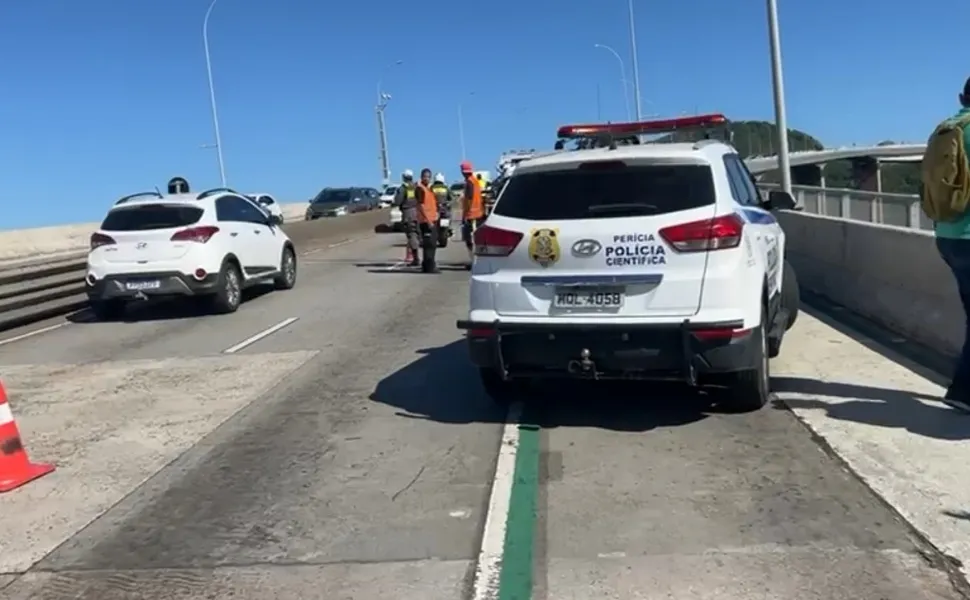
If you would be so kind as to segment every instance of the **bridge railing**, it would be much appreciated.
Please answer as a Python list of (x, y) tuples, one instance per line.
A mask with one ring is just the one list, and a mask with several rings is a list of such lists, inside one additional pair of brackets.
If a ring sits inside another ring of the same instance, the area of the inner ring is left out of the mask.
[[(932, 230), (932, 223), (922, 212), (918, 195), (863, 191), (850, 189), (824, 188), (809, 186), (792, 186), (793, 194), (797, 203), (805, 212), (827, 216), (915, 229)], [(759, 187), (765, 191), (780, 188), (779, 184), (760, 183)]]

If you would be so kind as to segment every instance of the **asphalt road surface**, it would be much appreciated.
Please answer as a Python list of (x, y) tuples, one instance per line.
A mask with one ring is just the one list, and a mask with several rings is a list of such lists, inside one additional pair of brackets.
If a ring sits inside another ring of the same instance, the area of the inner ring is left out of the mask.
[[(58, 471), (0, 498), (0, 597), (6, 600), (49, 599), (448, 599), (751, 599), (900, 600), (964, 598), (965, 584), (958, 568), (887, 500), (906, 473), (884, 472), (875, 492), (857, 476), (855, 447), (889, 444), (885, 428), (842, 425), (819, 437), (804, 422), (823, 430), (833, 419), (818, 407), (777, 405), (752, 414), (723, 414), (706, 397), (677, 386), (549, 386), (509, 416), (484, 397), (454, 324), (467, 307), (467, 273), (457, 265), (465, 251), (457, 241), (440, 255), (445, 270), (435, 277), (403, 268), (402, 235), (372, 235), (366, 227), (308, 223), (295, 236), (303, 254), (296, 289), (253, 295), (235, 315), (205, 316), (171, 303), (142, 307), (120, 322), (98, 323), (83, 314), (6, 333), (0, 344), (0, 369), (32, 458), (57, 462)], [(836, 390), (821, 370), (847, 377), (887, 377), (899, 366), (820, 317), (803, 314), (773, 367), (782, 399), (791, 403), (865, 397), (861, 391)], [(937, 389), (914, 375), (899, 374), (892, 383), (897, 387)]]

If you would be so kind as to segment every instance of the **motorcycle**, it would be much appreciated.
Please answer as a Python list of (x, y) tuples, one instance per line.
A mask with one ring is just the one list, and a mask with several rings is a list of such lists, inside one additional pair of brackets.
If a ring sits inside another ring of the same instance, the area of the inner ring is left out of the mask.
[(437, 231), (438, 235), (437, 244), (438, 248), (443, 248), (447, 247), (449, 241), (453, 234), (451, 224), (451, 208), (439, 207), (439, 219), (437, 225)]

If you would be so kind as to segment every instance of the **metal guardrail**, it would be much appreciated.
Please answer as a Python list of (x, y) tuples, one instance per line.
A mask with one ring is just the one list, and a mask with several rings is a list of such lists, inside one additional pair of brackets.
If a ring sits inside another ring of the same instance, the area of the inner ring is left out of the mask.
[[(921, 210), (919, 195), (878, 192), (871, 192), (851, 189), (823, 188), (809, 186), (791, 186), (798, 206), (809, 213), (853, 220), (924, 230), (933, 230), (933, 223)], [(759, 183), (759, 188), (766, 191), (780, 188), (779, 184)]]
[(4, 268), (0, 268), (0, 331), (5, 330), (82, 309), (88, 304), (83, 276), (86, 266), (86, 253), (66, 257)]

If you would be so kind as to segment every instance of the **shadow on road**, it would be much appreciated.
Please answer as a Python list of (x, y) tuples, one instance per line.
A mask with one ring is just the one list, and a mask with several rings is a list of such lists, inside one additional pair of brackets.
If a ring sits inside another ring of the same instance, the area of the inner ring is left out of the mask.
[[(773, 404), (778, 409), (813, 410), (824, 411), (829, 418), (889, 428), (903, 429), (917, 435), (944, 440), (970, 440), (970, 417), (943, 404), (938, 396), (906, 390), (794, 377), (773, 377), (773, 390), (782, 397)], [(940, 374), (951, 369), (953, 358), (906, 339), (817, 295), (804, 292), (802, 310), (871, 350), (938, 385), (946, 385), (947, 378)], [(801, 396), (790, 398), (785, 392)]]
[[(180, 298), (176, 299), (162, 298), (139, 301), (133, 301), (127, 306), (124, 314), (119, 318), (111, 320), (98, 320), (88, 308), (67, 316), (68, 321), (78, 324), (89, 324), (109, 322), (120, 323), (132, 323), (188, 319), (210, 316), (213, 315), (201, 298)], [(259, 285), (243, 290), (243, 303), (239, 309), (245, 308), (245, 303), (255, 300), (273, 291), (273, 285)]]
[[(650, 382), (582, 382), (568, 380), (557, 382), (537, 382), (521, 394), (524, 407), (523, 422), (544, 428), (567, 427), (588, 427), (627, 432), (687, 425), (721, 412), (715, 405), (714, 394), (692, 390), (681, 384)], [(459, 340), (442, 347), (418, 350), (416, 360), (382, 379), (369, 399), (397, 408), (399, 416), (455, 424), (505, 422), (506, 408), (488, 397), (480, 383), (477, 369), (469, 362), (464, 340)]]

